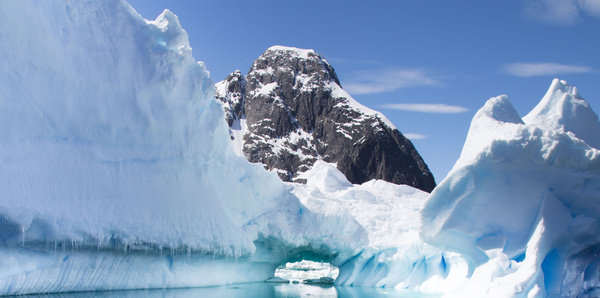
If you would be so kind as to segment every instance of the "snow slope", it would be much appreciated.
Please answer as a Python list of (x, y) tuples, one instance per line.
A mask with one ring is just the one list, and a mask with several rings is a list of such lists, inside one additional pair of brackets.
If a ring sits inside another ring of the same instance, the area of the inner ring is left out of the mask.
[(596, 132), (599, 125), (597, 116), (573, 88), (563, 81), (555, 80), (546, 95), (530, 114), (521, 119), (505, 95), (490, 99), (474, 117), (460, 158), (444, 181), (433, 192), (423, 210), (422, 236), (430, 244), (460, 253), (469, 263), (470, 280), (456, 290), (456, 295), (495, 296), (557, 296), (598, 295), (600, 260), (597, 255), (600, 244), (600, 151), (590, 145), (600, 141)]

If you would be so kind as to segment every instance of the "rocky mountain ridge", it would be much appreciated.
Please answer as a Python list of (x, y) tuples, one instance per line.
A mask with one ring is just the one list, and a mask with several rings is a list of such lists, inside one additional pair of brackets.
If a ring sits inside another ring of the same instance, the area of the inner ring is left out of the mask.
[(283, 181), (303, 182), (302, 174), (309, 170), (317, 159), (332, 163), (354, 184), (360, 184), (373, 179), (380, 179), (398, 184), (406, 184), (430, 192), (435, 186), (433, 175), (411, 142), (382, 114), (362, 106), (343, 90), (333, 67), (320, 55), (313, 51), (274, 45), (257, 58), (245, 77), (239, 70), (232, 73), (223, 81), (216, 84), (216, 97), (223, 105), (236, 153), (247, 158), (251, 162), (262, 162), (267, 169), (276, 171)]

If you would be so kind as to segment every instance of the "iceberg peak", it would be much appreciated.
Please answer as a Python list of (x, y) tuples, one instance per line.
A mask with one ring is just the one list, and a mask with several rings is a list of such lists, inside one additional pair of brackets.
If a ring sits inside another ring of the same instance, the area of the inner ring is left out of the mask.
[(475, 116), (475, 120), (480, 117), (488, 117), (498, 121), (509, 123), (519, 124), (523, 124), (523, 121), (506, 95), (501, 95), (501, 96), (490, 98), (486, 103), (483, 108), (480, 109)]
[(587, 101), (582, 98), (575, 87), (570, 86), (565, 80), (554, 79), (549, 89), (538, 105), (527, 115), (523, 119), (525, 123), (562, 132), (571, 132), (578, 138), (584, 141), (590, 146), (596, 148), (600, 148), (600, 123), (598, 119), (598, 115), (593, 111)]
[(490, 98), (486, 103), (475, 115), (473, 119), (460, 157), (454, 167), (456, 168), (465, 163), (470, 164), (474, 158), (477, 159), (480, 154), (487, 154), (490, 149), (489, 147), (493, 140), (498, 139), (511, 139), (518, 135), (520, 129), (524, 123), (512, 104), (506, 95)]
[(580, 97), (575, 86), (570, 86), (565, 80), (561, 80), (557, 78), (555, 78), (552, 83), (548, 91), (549, 92), (553, 93), (559, 91), (559, 90), (563, 92), (580, 98)]
[(158, 45), (162, 46), (170, 50), (174, 50), (181, 54), (185, 52), (191, 52), (191, 48), (189, 44), (187, 32), (181, 26), (177, 16), (167, 9), (166, 9), (153, 21), (147, 21), (148, 24), (152, 26), (154, 30), (151, 30), (153, 37)]

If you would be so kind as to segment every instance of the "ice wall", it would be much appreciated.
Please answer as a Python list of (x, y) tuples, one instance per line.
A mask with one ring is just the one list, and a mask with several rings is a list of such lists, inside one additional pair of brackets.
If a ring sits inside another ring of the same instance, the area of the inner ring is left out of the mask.
[[(211, 102), (212, 82), (204, 66), (193, 61), (185, 32), (179, 27), (176, 17), (166, 10), (155, 22), (146, 22), (124, 3), (119, 1), (100, 3), (80, 1), (65, 2), (49, 1), (32, 2), (5, 1), (0, 4), (1, 21), (0, 70), (3, 86), (0, 90), (0, 128), (2, 169), (0, 183), (1, 213), (24, 230), (26, 242), (64, 239), (84, 241), (94, 237), (100, 246), (114, 236), (125, 245), (138, 241), (167, 246), (187, 246), (192, 249), (221, 250), (226, 253), (251, 250), (251, 242), (239, 232), (215, 199), (217, 189), (209, 184), (206, 173), (211, 170), (210, 158), (221, 149), (217, 107)], [(209, 226), (229, 232), (232, 237), (216, 241), (209, 230)], [(28, 231), (32, 225), (41, 225), (50, 230), (40, 236)], [(173, 228), (172, 221), (183, 218), (181, 226)]]
[(470, 264), (469, 281), (456, 289), (456, 294), (500, 296), (558, 296), (597, 295), (600, 284), (598, 280), (600, 237), (600, 151), (592, 146), (598, 143), (598, 117), (573, 88), (563, 81), (555, 80), (540, 104), (528, 115), (521, 120), (505, 95), (490, 99), (474, 117), (461, 156), (449, 174), (431, 195), (422, 212), (423, 222), (422, 235), (429, 244), (460, 253)]
[[(143, 20), (125, 1), (0, 1), (0, 194), (0, 294), (19, 294), (40, 292), (161, 287), (196, 286), (262, 280), (272, 274), (288, 247), (310, 246), (322, 250), (333, 247), (343, 250), (354, 249), (330, 228), (319, 228), (319, 223), (275, 175), (234, 155), (221, 108), (213, 99), (214, 85), (204, 65), (193, 58), (186, 34), (173, 14), (167, 10), (154, 21)], [(357, 223), (345, 222), (348, 229), (361, 230)], [(334, 235), (322, 240), (323, 230)]]

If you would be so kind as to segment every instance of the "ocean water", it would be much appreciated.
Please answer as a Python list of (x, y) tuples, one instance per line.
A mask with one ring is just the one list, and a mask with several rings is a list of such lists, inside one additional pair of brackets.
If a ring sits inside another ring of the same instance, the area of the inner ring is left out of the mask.
[(358, 298), (371, 297), (439, 297), (417, 292), (391, 289), (364, 287), (353, 287), (326, 285), (328, 286), (300, 284), (247, 283), (246, 283), (244, 284), (235, 284), (223, 286), (179, 289), (134, 290), (120, 291), (108, 291), (64, 293), (28, 295), (21, 297), (52, 298), (81, 298), (85, 297), (112, 298), (122, 298), (147, 297), (154, 298), (221, 297), (308, 297), (354, 297)]

